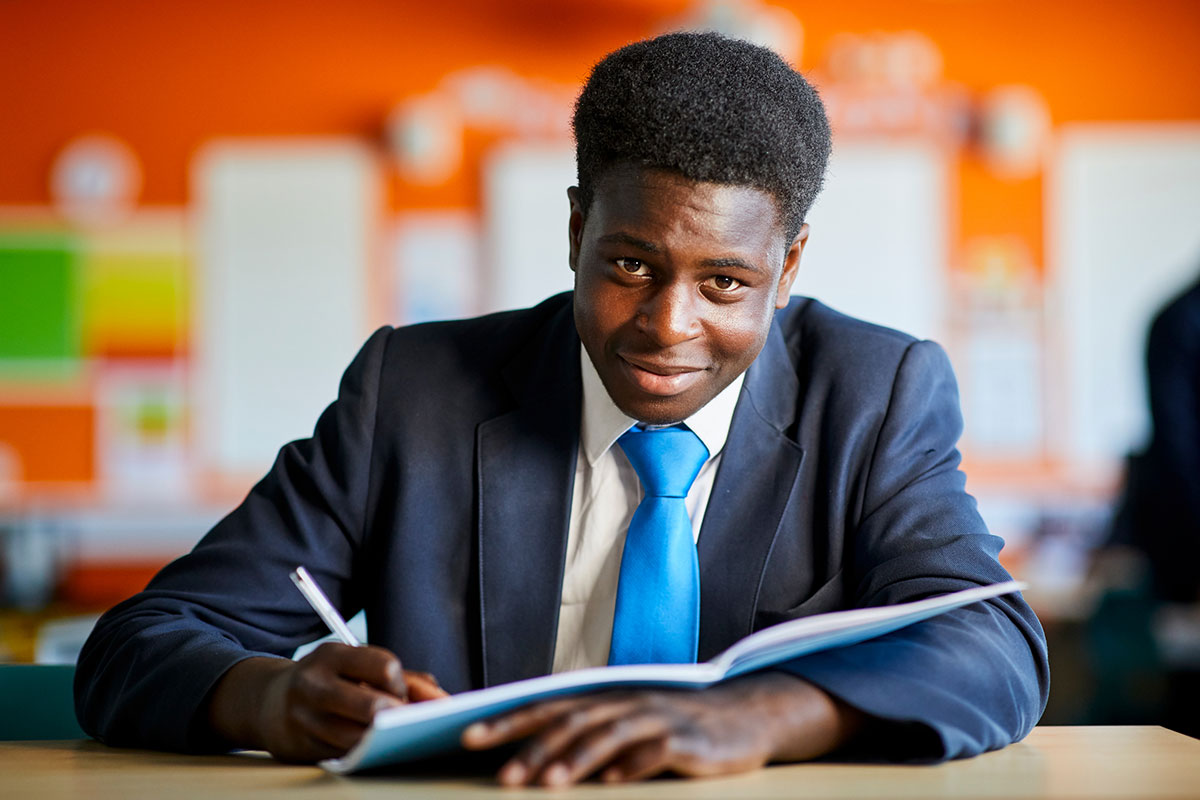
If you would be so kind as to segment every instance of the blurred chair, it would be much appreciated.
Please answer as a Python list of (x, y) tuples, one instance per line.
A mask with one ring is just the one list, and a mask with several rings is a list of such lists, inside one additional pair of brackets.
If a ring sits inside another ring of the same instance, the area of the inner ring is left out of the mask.
[(67, 739), (86, 738), (75, 717), (73, 694), (74, 665), (48, 665), (0, 664), (0, 740)]

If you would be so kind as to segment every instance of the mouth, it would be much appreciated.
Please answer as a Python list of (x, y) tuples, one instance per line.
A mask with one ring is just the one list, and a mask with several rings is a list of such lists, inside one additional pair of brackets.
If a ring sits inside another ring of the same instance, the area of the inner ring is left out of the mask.
[(702, 367), (658, 361), (653, 359), (626, 355), (618, 355), (618, 359), (623, 370), (635, 386), (645, 393), (660, 396), (669, 396), (678, 394), (687, 390), (702, 380), (706, 370)]

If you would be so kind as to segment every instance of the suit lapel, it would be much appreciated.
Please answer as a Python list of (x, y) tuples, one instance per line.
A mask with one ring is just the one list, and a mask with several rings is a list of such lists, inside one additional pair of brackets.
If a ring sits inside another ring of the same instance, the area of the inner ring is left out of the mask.
[(479, 424), (476, 435), (476, 475), (479, 503), (479, 561), (483, 671), (483, 685), (494, 685), (549, 673), (552, 664), (579, 434), (581, 384), (579, 368), (579, 344), (569, 303), (530, 339), (530, 345), (509, 364), (504, 376), (518, 404), (512, 411)]
[(780, 329), (774, 322), (764, 348), (748, 371), (701, 528), (698, 546), (701, 577), (701, 625), (698, 658), (705, 661), (752, 631), (755, 608), (765, 564), (796, 486), (804, 451), (786, 433), (794, 418), (799, 383)]

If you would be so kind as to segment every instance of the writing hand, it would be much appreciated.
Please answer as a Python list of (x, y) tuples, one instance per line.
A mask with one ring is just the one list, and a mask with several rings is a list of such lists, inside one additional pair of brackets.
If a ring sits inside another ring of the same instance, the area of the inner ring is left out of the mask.
[(861, 714), (800, 679), (783, 673), (763, 672), (699, 691), (645, 690), (604, 693), (537, 704), (470, 727), (463, 734), (462, 743), (469, 749), (485, 749), (527, 737), (531, 739), (498, 773), (501, 784), (565, 786), (595, 775), (607, 782), (637, 781), (670, 771), (688, 777), (747, 771), (773, 761), (798, 761), (822, 756), (848, 741), (862, 722)]
[(431, 674), (403, 670), (397, 657), (385, 649), (371, 646), (353, 647), (338, 643), (325, 643), (299, 661), (271, 658), (250, 658), (235, 665), (218, 682), (209, 700), (209, 721), (215, 731), (237, 746), (265, 749), (281, 761), (308, 762), (341, 755), (357, 743), (376, 712), (408, 702), (417, 702), (447, 696)]

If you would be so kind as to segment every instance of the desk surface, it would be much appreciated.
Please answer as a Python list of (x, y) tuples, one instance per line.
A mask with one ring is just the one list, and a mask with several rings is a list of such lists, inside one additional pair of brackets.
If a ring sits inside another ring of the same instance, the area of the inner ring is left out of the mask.
[(0, 743), (0, 786), (4, 797), (50, 800), (77, 796), (91, 799), (165, 797), (175, 800), (204, 797), (245, 798), (493, 798), (503, 800), (534, 797), (623, 798), (653, 796), (657, 800), (719, 798), (953, 798), (1200, 798), (1200, 741), (1158, 727), (1048, 727), (1036, 729), (1025, 741), (977, 758), (932, 766), (809, 764), (773, 767), (740, 776), (693, 781), (662, 780), (647, 784), (623, 786), (585, 785), (564, 791), (501, 790), (488, 777), (442, 778), (394, 776), (342, 777), (328, 775), (314, 767), (289, 766), (250, 756), (190, 756), (112, 749), (91, 741)]

